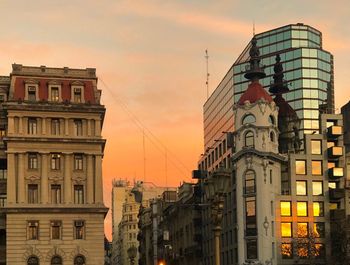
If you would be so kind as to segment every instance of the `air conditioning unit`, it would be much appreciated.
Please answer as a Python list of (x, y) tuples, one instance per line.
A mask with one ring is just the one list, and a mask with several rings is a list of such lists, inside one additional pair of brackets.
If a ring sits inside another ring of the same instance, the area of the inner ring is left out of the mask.
[(80, 220), (76, 221), (75, 220), (75, 225), (76, 227), (80, 227), (84, 226), (84, 221)]
[(74, 89), (74, 93), (81, 93), (81, 88), (77, 87), (75, 88)]

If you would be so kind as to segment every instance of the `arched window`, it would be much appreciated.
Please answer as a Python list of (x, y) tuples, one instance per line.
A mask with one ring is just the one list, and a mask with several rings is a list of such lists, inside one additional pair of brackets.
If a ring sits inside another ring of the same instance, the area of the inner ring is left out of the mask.
[(273, 142), (275, 141), (275, 134), (272, 132), (270, 132), (270, 141)]
[(247, 194), (251, 194), (256, 192), (255, 181), (255, 172), (252, 170), (248, 170), (245, 174), (245, 184), (244, 193)]
[(245, 138), (245, 146), (248, 147), (254, 147), (254, 133), (252, 131), (248, 131), (247, 133), (246, 131)]
[(60, 256), (56, 255), (52, 257), (51, 260), (51, 265), (62, 265), (62, 258)]
[(268, 121), (270, 124), (275, 125), (275, 118), (271, 115), (269, 115)]
[(39, 265), (39, 261), (38, 257), (34, 256), (30, 256), (27, 261), (27, 265)]
[(251, 114), (248, 114), (244, 116), (242, 120), (242, 124), (245, 125), (243, 124), (248, 124), (256, 122), (256, 120), (255, 116)]
[(87, 264), (85, 262), (85, 257), (83, 255), (79, 255), (75, 257), (74, 261), (74, 265), (83, 265)]

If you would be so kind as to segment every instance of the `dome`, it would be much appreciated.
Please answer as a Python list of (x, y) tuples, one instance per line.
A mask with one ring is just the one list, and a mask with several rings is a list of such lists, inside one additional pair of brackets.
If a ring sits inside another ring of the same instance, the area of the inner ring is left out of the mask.
[(250, 103), (254, 103), (260, 99), (263, 99), (267, 101), (268, 102), (272, 102), (273, 100), (272, 98), (266, 91), (258, 81), (252, 81), (254, 82), (250, 83), (247, 89), (243, 94), (239, 100), (238, 103), (240, 105), (244, 105), (245, 101), (249, 101)]

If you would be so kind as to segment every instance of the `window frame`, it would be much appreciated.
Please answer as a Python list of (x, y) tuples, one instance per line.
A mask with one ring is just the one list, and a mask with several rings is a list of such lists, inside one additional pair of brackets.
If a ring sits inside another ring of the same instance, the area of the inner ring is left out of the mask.
[(74, 186), (74, 203), (77, 204), (84, 204), (85, 202), (84, 185), (77, 184), (75, 185)]
[(28, 153), (28, 169), (31, 170), (37, 170), (38, 168), (38, 154), (36, 153)]
[[(306, 175), (307, 173), (307, 165), (306, 160), (302, 159), (298, 160), (300, 159), (296, 159), (295, 162), (295, 174), (298, 175)], [(303, 169), (304, 167), (303, 173), (297, 173), (299, 172), (298, 169), (298, 162), (303, 162), (304, 164)]]
[(74, 170), (81, 171), (84, 169), (84, 155), (82, 154), (74, 154)]
[(27, 240), (39, 240), (39, 221), (37, 220), (28, 220), (27, 223)]
[(62, 240), (62, 221), (60, 220), (51, 220), (50, 223), (50, 239), (53, 240)]
[(51, 153), (51, 167), (50, 165), (51, 170), (60, 170), (61, 166), (61, 154), (59, 153)]
[(81, 119), (74, 119), (74, 136), (83, 136), (83, 120)]
[(28, 190), (27, 196), (28, 204), (35, 204), (39, 203), (39, 189), (38, 184), (28, 184), (27, 187), (27, 192)]
[(27, 133), (30, 135), (37, 135), (38, 133), (38, 119), (35, 117), (28, 117), (28, 124)]
[[(252, 130), (248, 130), (248, 131), (244, 133), (244, 146), (248, 148), (254, 148), (255, 146), (255, 141), (254, 139), (255, 135), (253, 131)], [(249, 141), (253, 141), (251, 143), (247, 142)]]
[(58, 118), (52, 118), (51, 121), (51, 135), (60, 135), (60, 128), (61, 130), (60, 126), (61, 128), (60, 119)]
[(54, 204), (58, 204), (62, 203), (62, 186), (59, 184), (51, 184), (50, 191), (51, 189), (51, 203)]
[(75, 220), (74, 223), (74, 240), (84, 240), (85, 238), (85, 228), (86, 224), (85, 220)]

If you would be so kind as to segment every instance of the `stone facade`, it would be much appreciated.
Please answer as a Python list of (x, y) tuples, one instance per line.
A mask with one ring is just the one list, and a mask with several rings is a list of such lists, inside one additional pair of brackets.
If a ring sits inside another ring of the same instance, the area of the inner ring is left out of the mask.
[(104, 217), (107, 211), (103, 201), (102, 160), (105, 142), (100, 135), (105, 111), (104, 106), (99, 103), (101, 91), (97, 89), (97, 79), (94, 69), (80, 69), (37, 67), (30, 67), (14, 64), (10, 79), (10, 85), (6, 101), (2, 106), (7, 115), (7, 127), (5, 141), (7, 160), (7, 201), (5, 205), (7, 242), (7, 264), (61, 264), (65, 263), (84, 264), (104, 264)]

